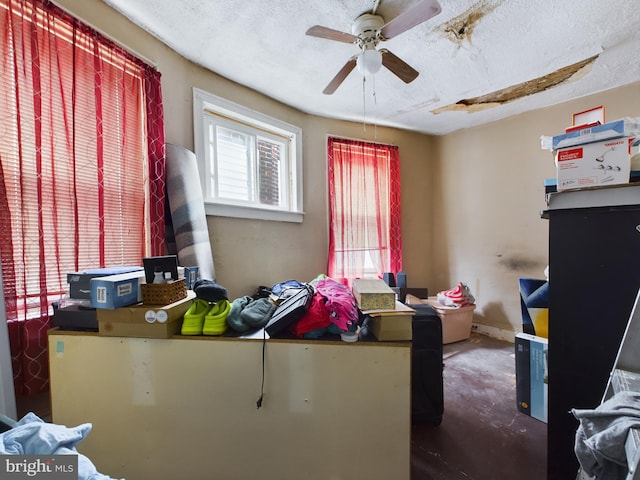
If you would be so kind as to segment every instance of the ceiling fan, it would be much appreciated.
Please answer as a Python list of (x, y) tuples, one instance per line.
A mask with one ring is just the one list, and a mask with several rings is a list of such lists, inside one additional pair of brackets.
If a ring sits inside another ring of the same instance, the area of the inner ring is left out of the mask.
[(407, 84), (413, 81), (420, 73), (387, 49), (376, 49), (379, 43), (392, 38), (433, 17), (441, 12), (441, 7), (436, 0), (421, 0), (419, 3), (399, 15), (387, 23), (382, 16), (375, 14), (375, 6), (372, 13), (366, 13), (356, 18), (352, 26), (352, 34), (317, 25), (307, 29), (307, 35), (345, 43), (352, 43), (358, 46), (360, 53), (351, 57), (322, 92), (328, 95), (333, 94), (336, 90), (356, 66), (363, 75), (373, 75), (384, 66)]

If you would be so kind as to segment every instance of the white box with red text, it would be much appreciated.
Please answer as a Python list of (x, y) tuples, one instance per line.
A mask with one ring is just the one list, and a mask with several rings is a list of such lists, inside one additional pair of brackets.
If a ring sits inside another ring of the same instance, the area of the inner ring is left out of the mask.
[(621, 184), (629, 183), (630, 173), (631, 143), (635, 141), (633, 137), (623, 137), (604, 141), (573, 146), (557, 150), (556, 155), (557, 179), (557, 187), (558, 191), (580, 188)]

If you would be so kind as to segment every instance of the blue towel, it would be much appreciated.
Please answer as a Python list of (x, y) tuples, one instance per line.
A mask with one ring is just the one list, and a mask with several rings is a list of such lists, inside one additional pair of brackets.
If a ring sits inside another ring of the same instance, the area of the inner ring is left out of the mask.
[(69, 454), (78, 456), (78, 480), (108, 480), (112, 478), (98, 472), (92, 462), (85, 456), (77, 452), (76, 447), (90, 432), (92, 425), (88, 423), (72, 428), (60, 425), (45, 422), (33, 413), (27, 413), (12, 429), (0, 434), (0, 454), (9, 455), (54, 455)]
[(575, 452), (582, 468), (588, 475), (595, 477), (599, 480), (612, 480), (625, 479), (627, 475), (627, 462), (625, 448), (625, 444), (630, 428), (640, 427), (640, 392), (619, 392), (593, 410), (572, 410), (573, 415), (578, 419), (580, 423), (576, 433), (575, 446)]

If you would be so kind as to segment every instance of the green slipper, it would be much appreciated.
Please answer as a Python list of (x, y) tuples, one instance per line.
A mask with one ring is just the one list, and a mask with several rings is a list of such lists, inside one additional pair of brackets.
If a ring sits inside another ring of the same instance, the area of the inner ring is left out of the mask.
[(231, 308), (231, 304), (227, 299), (222, 299), (215, 303), (206, 315), (204, 319), (204, 325), (202, 331), (203, 335), (220, 335), (224, 334), (227, 328), (227, 321), (226, 323), (227, 316)]
[(181, 329), (181, 335), (201, 335), (203, 330), (203, 326), (206, 314), (211, 310), (211, 306), (208, 301), (201, 299), (195, 299), (192, 304), (184, 315), (183, 323)]

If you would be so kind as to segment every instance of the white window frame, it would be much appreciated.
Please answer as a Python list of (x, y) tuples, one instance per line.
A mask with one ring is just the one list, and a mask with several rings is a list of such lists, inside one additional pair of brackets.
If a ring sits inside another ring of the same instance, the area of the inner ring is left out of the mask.
[[(194, 143), (205, 206), (205, 213), (209, 215), (302, 223), (304, 217), (303, 202), (302, 145), (302, 132), (300, 128), (237, 104), (197, 88), (193, 88), (194, 124)], [(212, 196), (210, 185), (211, 171), (213, 164), (208, 146), (207, 133), (208, 117), (212, 115), (222, 117), (225, 122), (237, 122), (238, 128), (244, 131), (250, 130), (256, 136), (265, 136), (265, 131), (284, 138), (288, 157), (288, 167), (285, 173), (286, 182), (281, 179), (280, 187), (285, 188), (288, 208), (271, 208), (263, 205), (222, 201)]]

